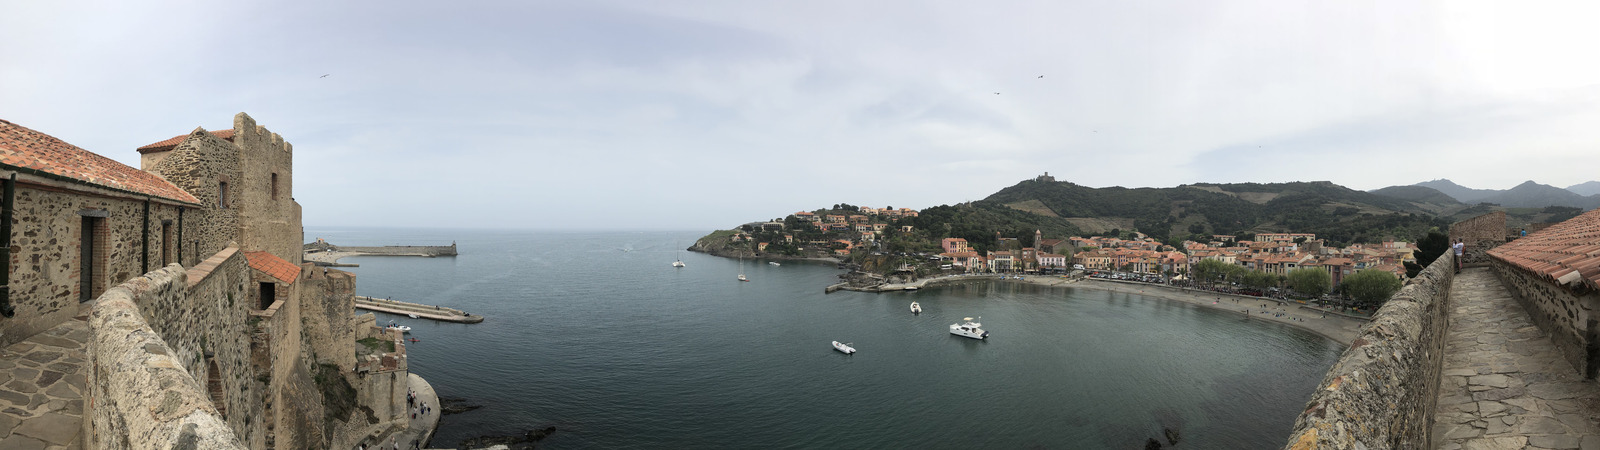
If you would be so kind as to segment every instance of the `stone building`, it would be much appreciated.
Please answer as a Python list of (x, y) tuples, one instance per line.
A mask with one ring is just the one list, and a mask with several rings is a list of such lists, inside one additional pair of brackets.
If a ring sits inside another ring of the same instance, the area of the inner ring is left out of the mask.
[[(395, 351), (366, 357), (369, 361), (404, 360), (401, 336), (374, 327), (372, 316), (354, 317), (352, 298), (354, 275), (301, 264), (301, 209), (293, 199), (292, 146), (241, 112), (230, 129), (211, 132), (201, 129), (139, 148), (142, 169), (135, 169), (34, 130), (0, 119), (0, 178), (4, 178), (0, 233), (8, 267), (0, 285), (0, 349), (78, 324), (87, 323), (84, 362), (61, 366), (51, 382), (81, 376), (84, 382), (63, 392), (82, 397), (58, 410), (22, 412), (24, 420), (38, 412), (82, 418), (82, 431), (73, 445), (89, 448), (141, 448), (159, 443), (192, 442), (200, 448), (351, 448), (366, 435), (405, 425), (406, 365), (369, 364), (378, 370), (358, 371), (357, 337), (395, 340)], [(33, 377), (39, 370), (13, 366)]]

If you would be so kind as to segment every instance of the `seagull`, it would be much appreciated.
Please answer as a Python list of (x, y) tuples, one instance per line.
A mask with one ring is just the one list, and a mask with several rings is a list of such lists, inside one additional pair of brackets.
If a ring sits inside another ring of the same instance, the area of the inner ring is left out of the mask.
[(996, 95), (1000, 95), (1000, 93), (998, 92), (993, 93)]
[(1041, 75), (1036, 78), (1040, 78), (1040, 79), (1044, 78), (1044, 75)]
[(325, 74), (318, 78), (325, 78), (329, 76), (331, 74)]

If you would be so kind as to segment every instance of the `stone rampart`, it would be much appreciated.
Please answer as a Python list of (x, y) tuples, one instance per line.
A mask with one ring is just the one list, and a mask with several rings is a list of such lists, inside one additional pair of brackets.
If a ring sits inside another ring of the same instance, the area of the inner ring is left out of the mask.
[(1600, 371), (1600, 292), (1581, 286), (1569, 288), (1558, 284), (1542, 274), (1535, 274), (1497, 258), (1491, 258), (1491, 266), (1496, 274), (1537, 326), (1550, 335), (1550, 339), (1563, 356), (1586, 378), (1595, 379)]
[(1495, 211), (1452, 224), (1449, 229), (1449, 237), (1452, 242), (1459, 239), (1465, 242), (1468, 262), (1481, 261), (1485, 252), (1506, 242), (1507, 232), (1506, 212), (1502, 211)]
[(1406, 285), (1378, 310), (1371, 321), (1328, 373), (1297, 420), (1287, 449), (1327, 449), (1432, 448), (1431, 433), (1449, 317), (1450, 289), (1454, 274), (1453, 256), (1447, 252)]
[(187, 274), (180, 266), (174, 265), (130, 280), (107, 291), (95, 301), (89, 319), (87, 393), (84, 447), (99, 449), (163, 449), (172, 448), (245, 449), (241, 441), (215, 407), (207, 392), (185, 367), (189, 363), (151, 327), (138, 305), (142, 303), (175, 302), (187, 296)]

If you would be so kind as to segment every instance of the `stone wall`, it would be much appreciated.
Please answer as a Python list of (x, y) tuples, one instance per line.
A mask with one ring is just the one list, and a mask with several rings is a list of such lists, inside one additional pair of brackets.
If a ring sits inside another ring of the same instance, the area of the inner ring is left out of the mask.
[(1475, 258), (1485, 252), (1506, 242), (1507, 226), (1506, 213), (1502, 211), (1495, 211), (1452, 224), (1449, 229), (1449, 237), (1452, 242), (1459, 239), (1465, 242), (1469, 257)]
[(240, 153), (241, 175), (236, 206), (240, 215), (240, 244), (243, 249), (266, 251), (297, 265), (301, 264), (302, 252), (300, 246), (303, 240), (299, 205), (293, 201), (292, 146), (280, 136), (259, 125), (248, 115), (239, 112), (234, 118), (234, 143)]
[(209, 382), (214, 379), (220, 384), (224, 416), (239, 438), (251, 448), (264, 448), (266, 427), (270, 420), (264, 415), (262, 394), (268, 386), (256, 377), (251, 358), (251, 328), (249, 312), (253, 307), (248, 288), (251, 274), (243, 254), (236, 248), (230, 247), (187, 270), (188, 295), (182, 299), (141, 303), (141, 310), (163, 339), (178, 352), (198, 380)]
[(1454, 274), (1453, 254), (1446, 253), (1405, 286), (1381, 308), (1326, 376), (1297, 420), (1287, 449), (1327, 449), (1432, 448), (1431, 431), (1438, 393), (1450, 304), (1449, 293)]
[[(243, 177), (238, 149), (231, 143), (199, 128), (190, 133), (190, 137), (179, 144), (149, 170), (160, 175), (200, 200), (202, 208), (186, 211), (184, 218), (183, 264), (188, 266), (231, 245), (236, 245), (240, 217), (237, 205), (240, 190), (240, 181)], [(224, 183), (227, 201), (222, 200)]]
[(170, 448), (245, 449), (233, 430), (214, 407), (209, 395), (185, 367), (189, 361), (161, 337), (147, 322), (138, 305), (181, 303), (188, 295), (187, 274), (181, 267), (174, 265), (130, 280), (109, 290), (94, 302), (89, 320), (91, 335), (88, 344), (87, 395), (85, 425), (86, 447), (99, 449)]
[[(13, 344), (77, 315), (81, 298), (82, 236), (85, 214), (98, 217), (92, 220), (100, 246), (95, 250), (98, 270), (94, 271), (90, 299), (116, 284), (162, 266), (162, 220), (176, 220), (179, 206), (155, 202), (150, 203), (148, 243), (144, 234), (144, 200), (110, 195), (97, 195), (93, 187), (71, 190), (78, 187), (58, 183), (32, 184), (19, 180), (14, 199), (14, 210), (10, 262), (10, 300), (15, 309), (15, 317), (0, 318), (0, 346)], [(141, 258), (141, 249), (148, 252)]]
[(347, 272), (305, 265), (300, 282), (301, 303), (310, 313), (304, 315), (306, 322), (304, 328), (317, 364), (333, 364), (339, 366), (342, 372), (352, 372), (355, 367), (355, 332), (351, 325), (354, 318), (354, 290), (357, 276)]
[(1566, 359), (1586, 378), (1595, 379), (1600, 371), (1600, 292), (1584, 287), (1568, 288), (1557, 284), (1542, 275), (1531, 273), (1499, 259), (1491, 259), (1491, 266), (1499, 278), (1538, 326), (1549, 335), (1551, 340)]

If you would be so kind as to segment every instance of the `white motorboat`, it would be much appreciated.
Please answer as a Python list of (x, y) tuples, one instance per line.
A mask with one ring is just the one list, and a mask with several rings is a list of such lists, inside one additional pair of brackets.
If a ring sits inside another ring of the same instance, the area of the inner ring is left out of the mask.
[(910, 310), (915, 314), (920, 314), (922, 311), (922, 309), (918, 302), (913, 301), (910, 305)]
[(686, 264), (680, 260), (678, 260), (672, 263), (672, 267), (681, 268), (686, 267)]
[(414, 314), (408, 314), (408, 317), (414, 319), (420, 318), (419, 317), (418, 315), (413, 313)]
[(837, 341), (833, 341), (832, 344), (836, 350), (846, 354), (852, 354), (856, 352), (856, 350), (848, 344)]
[(385, 328), (388, 329), (399, 330), (403, 333), (408, 333), (411, 331), (411, 327), (408, 326), (391, 324)]
[(769, 261), (769, 264), (773, 266), (781, 266), (781, 264), (777, 262), (773, 261)]
[(968, 317), (963, 319), (966, 323), (950, 324), (950, 333), (955, 335), (967, 337), (975, 339), (986, 339), (989, 333), (981, 328), (981, 323), (973, 322), (973, 318)]

